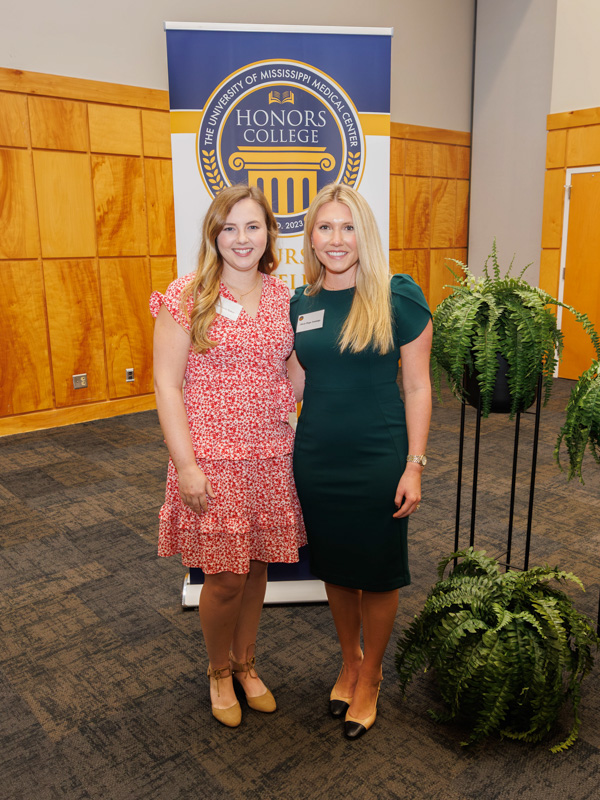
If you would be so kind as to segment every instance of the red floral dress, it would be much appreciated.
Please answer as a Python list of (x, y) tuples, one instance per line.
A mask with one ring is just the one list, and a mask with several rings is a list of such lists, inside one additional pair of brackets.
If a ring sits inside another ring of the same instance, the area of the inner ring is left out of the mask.
[[(167, 557), (181, 552), (183, 565), (200, 568), (209, 574), (225, 571), (248, 573), (250, 560), (291, 563), (298, 561), (298, 548), (307, 542), (292, 473), (291, 457), (294, 433), (288, 421), (289, 412), (295, 410), (295, 401), (285, 362), (292, 350), (294, 337), (289, 318), (289, 291), (278, 278), (262, 275), (262, 293), (256, 317), (252, 319), (243, 309), (235, 322), (218, 314), (209, 331), (210, 338), (219, 343), (205, 353), (197, 354), (191, 348), (185, 374), (184, 401), (197, 462), (211, 482), (215, 498), (208, 498), (208, 511), (198, 515), (180, 500), (177, 470), (169, 459), (165, 502), (160, 511), (158, 555)], [(163, 295), (155, 291), (150, 298), (151, 314), (156, 317), (163, 303), (177, 323), (189, 331), (189, 322), (180, 306), (181, 293), (194, 276), (188, 275), (174, 281)], [(234, 295), (221, 283), (221, 296), (235, 302)], [(192, 299), (188, 297), (188, 312), (192, 306)]]

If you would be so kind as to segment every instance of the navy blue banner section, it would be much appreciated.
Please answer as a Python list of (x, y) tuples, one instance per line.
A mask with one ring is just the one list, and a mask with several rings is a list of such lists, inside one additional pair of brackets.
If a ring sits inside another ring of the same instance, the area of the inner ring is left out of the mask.
[(323, 34), (308, 36), (297, 33), (202, 30), (166, 30), (169, 71), (170, 110), (201, 110), (215, 87), (228, 75), (245, 66), (265, 59), (266, 52), (271, 60), (295, 60), (320, 69), (344, 87), (360, 113), (389, 113), (391, 38), (368, 35)]

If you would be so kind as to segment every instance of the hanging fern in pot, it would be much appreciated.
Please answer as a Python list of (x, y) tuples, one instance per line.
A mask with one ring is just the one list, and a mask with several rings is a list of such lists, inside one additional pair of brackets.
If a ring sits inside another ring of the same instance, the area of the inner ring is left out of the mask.
[(511, 277), (512, 261), (505, 275), (501, 275), (495, 239), (481, 278), (476, 278), (462, 262), (453, 260), (465, 274), (463, 278), (452, 271), (458, 285), (452, 287), (453, 291), (435, 310), (432, 352), (432, 372), (439, 392), (442, 371), (446, 375), (453, 393), (461, 400), (470, 400), (464, 389), (465, 376), (475, 376), (480, 391), (483, 417), (487, 417), (492, 409), (492, 398), (498, 370), (498, 356), (506, 361), (508, 390), (510, 395), (509, 409), (511, 417), (520, 409), (528, 408), (534, 401), (541, 372), (545, 403), (550, 395), (554, 371), (562, 349), (562, 335), (551, 307), (560, 306), (572, 313), (589, 335), (597, 354), (600, 359), (600, 341), (588, 317), (526, 282), (523, 278), (527, 265), (517, 277)]
[(583, 484), (582, 471), (582, 464), (586, 449), (588, 448), (597, 464), (600, 464), (600, 359), (593, 363), (589, 369), (580, 376), (571, 394), (566, 410), (565, 423), (560, 431), (554, 451), (555, 459), (561, 469), (560, 458), (560, 451), (561, 445), (564, 441), (569, 456), (568, 481), (576, 475)]
[[(580, 723), (579, 714), (582, 681), (593, 665), (592, 652), (600, 643), (589, 619), (575, 609), (571, 599), (556, 583), (570, 581), (584, 589), (578, 578), (570, 573), (546, 566), (522, 571), (500, 572), (497, 563), (483, 552), (469, 548), (443, 559), (438, 566), (439, 580), (433, 587), (422, 610), (397, 643), (396, 664), (403, 694), (416, 671), (432, 668), (441, 697), (448, 708), (445, 714), (430, 712), (436, 720), (445, 721), (457, 718), (472, 728), (465, 745), (479, 741), (495, 731), (508, 738), (537, 743), (552, 730), (563, 704), (569, 700), (575, 720), (565, 740), (551, 748), (553, 753), (566, 749), (576, 740)], [(445, 568), (454, 557), (462, 559), (444, 579)]]

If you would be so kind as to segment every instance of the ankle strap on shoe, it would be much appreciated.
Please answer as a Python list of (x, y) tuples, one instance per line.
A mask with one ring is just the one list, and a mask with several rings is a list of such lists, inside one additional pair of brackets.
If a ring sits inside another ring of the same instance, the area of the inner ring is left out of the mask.
[(221, 679), (227, 678), (232, 676), (232, 670), (230, 666), (214, 669), (209, 666), (207, 672), (208, 679), (212, 678), (216, 681), (217, 691), (218, 696), (220, 697), (219, 682), (220, 678)]
[(238, 662), (234, 660), (232, 652), (230, 654), (231, 666), (233, 674), (240, 672), (245, 674), (242, 677), (247, 678), (248, 674), (254, 678), (258, 678), (255, 668), (256, 658), (254, 654), (245, 662)]

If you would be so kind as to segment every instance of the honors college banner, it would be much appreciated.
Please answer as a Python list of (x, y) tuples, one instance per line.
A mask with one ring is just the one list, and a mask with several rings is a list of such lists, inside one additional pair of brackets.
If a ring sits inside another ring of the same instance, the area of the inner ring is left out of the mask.
[(270, 202), (280, 227), (278, 275), (293, 289), (303, 283), (303, 229), (305, 212), (318, 190), (331, 181), (347, 184), (361, 191), (375, 212), (385, 249), (389, 238), (390, 64), (392, 30), (379, 28), (341, 28), (166, 23), (178, 268), (180, 276), (195, 270), (202, 219), (213, 197), (225, 186), (242, 182), (261, 187)]
[[(196, 270), (202, 220), (211, 201), (225, 186), (242, 182), (261, 187), (271, 204), (280, 229), (278, 275), (292, 290), (306, 282), (303, 273), (303, 241), (304, 217), (312, 199), (322, 187), (331, 182), (348, 184), (362, 193), (374, 211), (386, 251), (389, 237), (390, 83), (391, 29), (194, 24), (169, 22), (165, 24), (167, 40), (178, 273), (183, 275)], [(307, 556), (303, 551), (299, 565), (270, 564), (266, 602), (288, 602), (326, 600), (322, 582), (314, 580), (308, 571)], [(184, 582), (183, 607), (197, 606), (202, 578), (200, 570), (191, 570)]]

